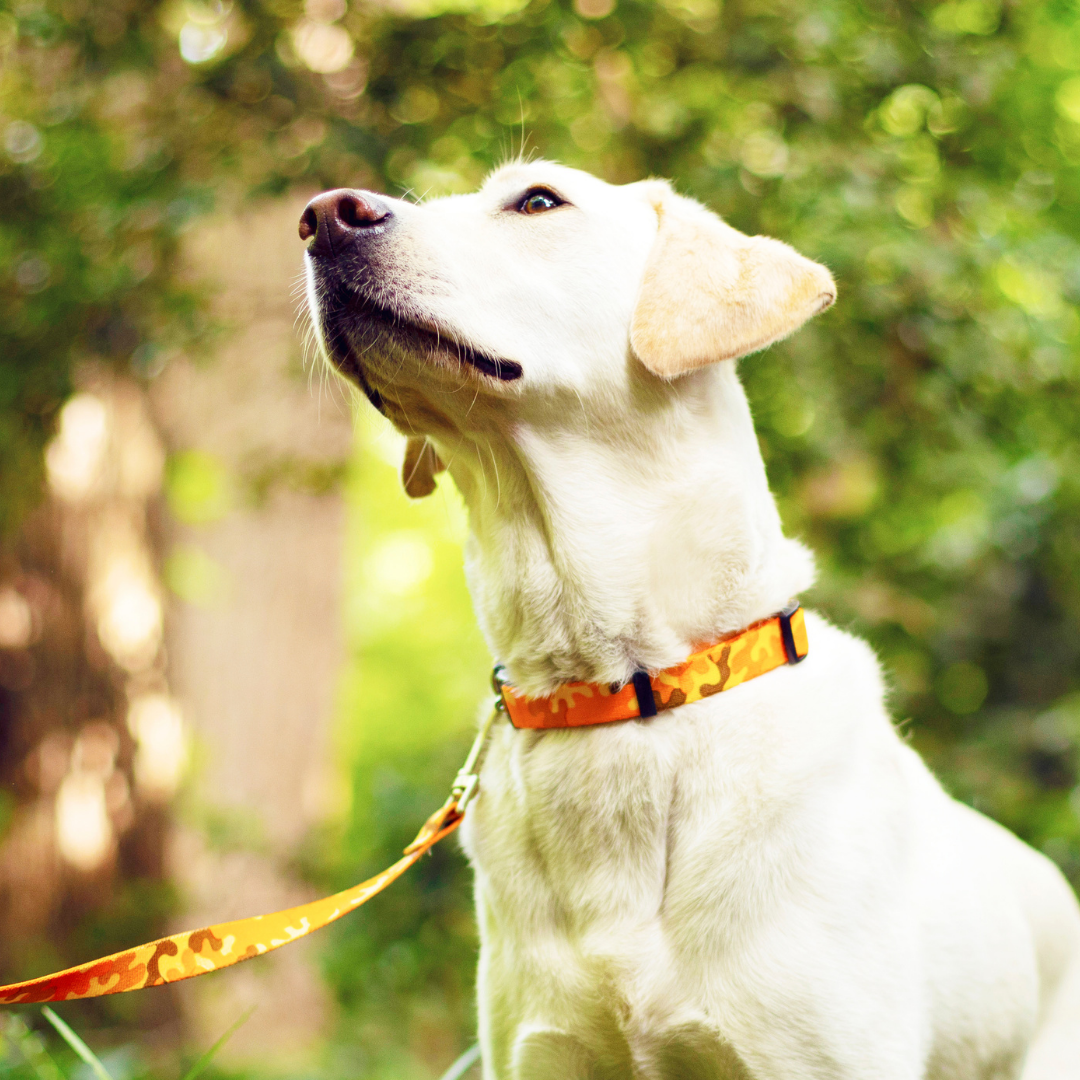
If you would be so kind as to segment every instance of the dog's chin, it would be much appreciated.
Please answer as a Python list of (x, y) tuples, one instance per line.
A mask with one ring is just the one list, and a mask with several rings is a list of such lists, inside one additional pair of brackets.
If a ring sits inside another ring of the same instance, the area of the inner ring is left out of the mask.
[(469, 369), (486, 378), (502, 383), (514, 382), (524, 375), (520, 364), (488, 353), (465, 341), (448, 334), (433, 324), (424, 324), (362, 294), (339, 290), (335, 299), (320, 304), (319, 320), (330, 359), (341, 372), (358, 383), (374, 404), (378, 395), (372, 388), (359, 359), (370, 355), (414, 356), (438, 368), (454, 370)]

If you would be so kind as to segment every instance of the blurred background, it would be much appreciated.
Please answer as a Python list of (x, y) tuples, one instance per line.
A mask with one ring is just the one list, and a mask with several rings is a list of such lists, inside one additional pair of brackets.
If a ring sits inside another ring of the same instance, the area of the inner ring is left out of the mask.
[[(776, 234), (832, 268), (841, 289), (836, 309), (741, 368), (786, 526), (818, 552), (820, 581), (807, 601), (873, 642), (889, 673), (896, 719), (952, 791), (1040, 847), (1080, 885), (1080, 3), (1075, 0), (393, 0), (4, 0), (0, 5), (0, 979), (27, 978), (173, 930), (274, 909), (352, 884), (390, 862), (442, 797), (466, 747), (491, 664), (471, 615), (459, 561), (464, 512), (453, 489), (411, 505), (397, 485), (402, 441), (305, 353), (298, 315), (299, 213), (314, 191), (349, 184), (416, 198), (472, 190), (492, 166), (517, 153), (547, 155), (619, 183), (662, 174), (748, 232)], [(451, 843), (350, 919), (273, 957), (191, 984), (58, 1007), (118, 1079), (174, 1075), (255, 1006), (210, 1067), (222, 1076), (436, 1078), (473, 1039), (474, 932), (466, 867)], [(0, 1070), (41, 1080), (88, 1073), (33, 1009), (7, 1013), (0, 1031)]]

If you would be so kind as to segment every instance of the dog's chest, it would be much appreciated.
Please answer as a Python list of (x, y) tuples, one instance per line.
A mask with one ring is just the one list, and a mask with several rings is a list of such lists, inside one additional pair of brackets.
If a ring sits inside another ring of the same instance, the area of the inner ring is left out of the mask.
[[(774, 834), (791, 790), (782, 735), (756, 717), (727, 724), (715, 699), (669, 712), (651, 720), (564, 731), (516, 731), (506, 723), (495, 729), (482, 773), (482, 793), (463, 829), (466, 849), (496, 910), (547, 911), (561, 931), (579, 938), (616, 921), (678, 923), (678, 907), (697, 898), (700, 889), (707, 889), (712, 912), (738, 907), (737, 873), (728, 881), (725, 868), (734, 872), (744, 858), (761, 856), (763, 831)], [(702, 880), (702, 858), (708, 863), (708, 881)]]
[(464, 838), (476, 870), (482, 939), (481, 987), (507, 1076), (525, 1080), (531, 1056), (546, 1063), (537, 1075), (554, 1076), (551, 1054), (564, 1061), (565, 1076), (577, 1075), (571, 1063), (585, 1054), (595, 1075), (633, 1075), (652, 1080), (741, 1077), (746, 1074), (713, 1017), (706, 1019), (702, 1006), (707, 970), (715, 978), (717, 953), (738, 935), (738, 922), (751, 906), (740, 896), (741, 882), (754, 877), (737, 871), (760, 830), (760, 786), (740, 784), (736, 777), (761, 774), (761, 763), (746, 761), (747, 754), (768, 757), (765, 746), (726, 746), (728, 781), (719, 780), (714, 747), (700, 744), (692, 710), (655, 722), (543, 734), (498, 730), (483, 771), (483, 795)]

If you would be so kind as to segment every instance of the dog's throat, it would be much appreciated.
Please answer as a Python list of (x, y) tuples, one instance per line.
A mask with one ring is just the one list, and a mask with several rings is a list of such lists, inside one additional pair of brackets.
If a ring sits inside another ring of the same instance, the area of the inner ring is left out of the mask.
[(591, 726), (648, 717), (723, 692), (783, 666), (801, 662), (808, 655), (808, 640), (803, 610), (795, 600), (777, 614), (695, 652), (683, 663), (652, 676), (640, 671), (623, 687), (591, 683), (567, 683), (548, 696), (530, 698), (520, 695), (503, 679), (501, 667), (495, 670), (494, 681), (513, 725), (518, 728), (545, 729)]

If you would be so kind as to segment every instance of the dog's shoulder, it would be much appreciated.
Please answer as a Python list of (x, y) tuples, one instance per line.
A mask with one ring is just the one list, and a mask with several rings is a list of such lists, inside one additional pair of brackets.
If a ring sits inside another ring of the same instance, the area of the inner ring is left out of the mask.
[(833, 710), (845, 704), (862, 712), (869, 708), (886, 715), (886, 684), (879, 659), (870, 644), (861, 638), (835, 625), (819, 613), (807, 609), (805, 613), (809, 651), (805, 660), (791, 670), (794, 692), (806, 699), (814, 699), (822, 706)]
[(862, 667), (868, 674), (873, 673), (880, 681), (880, 664), (872, 647), (863, 639), (831, 622), (822, 614), (811, 609), (804, 609), (811, 655), (821, 658), (822, 664), (841, 664), (853, 669)]

